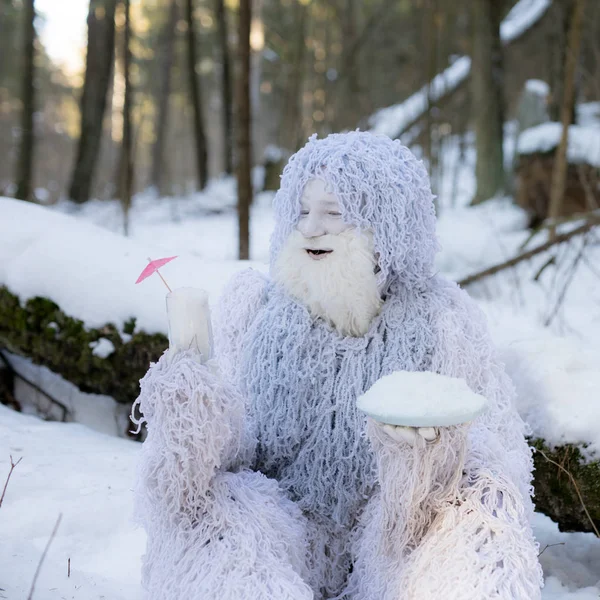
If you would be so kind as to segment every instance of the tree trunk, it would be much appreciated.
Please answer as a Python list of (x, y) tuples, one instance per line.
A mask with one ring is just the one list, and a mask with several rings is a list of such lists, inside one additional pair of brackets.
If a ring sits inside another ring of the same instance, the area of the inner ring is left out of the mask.
[(171, 90), (171, 80), (174, 52), (175, 32), (178, 16), (177, 0), (170, 0), (169, 14), (162, 37), (162, 55), (160, 63), (160, 81), (157, 100), (157, 112), (155, 126), (156, 137), (153, 149), (151, 183), (161, 197), (166, 194), (166, 176), (168, 172), (167, 165), (168, 161), (165, 153), (165, 146), (167, 127), (169, 116), (169, 102)]
[(205, 187), (208, 177), (208, 159), (206, 138), (204, 128), (203, 121), (202, 98), (199, 83), (199, 78), (196, 69), (198, 63), (197, 52), (197, 45), (194, 14), (194, 4), (193, 0), (186, 0), (187, 38), (189, 81), (194, 117), (194, 136), (196, 151), (197, 188), (201, 190)]
[[(575, 79), (581, 43), (584, 9), (586, 0), (575, 0), (569, 28), (566, 56), (566, 61), (564, 70), (565, 78), (563, 88), (563, 100), (561, 110), (562, 136), (555, 155), (548, 215), (551, 222), (555, 222), (560, 213), (566, 186), (568, 137), (569, 127), (572, 121), (575, 99)], [(551, 223), (550, 234), (551, 238), (556, 235), (556, 226)]]
[(250, 89), (250, 68), (251, 58), (250, 37), (251, 15), (251, 0), (240, 0), (238, 32), (238, 71), (236, 96), (237, 132), (237, 163), (236, 167), (238, 194), (239, 259), (248, 259), (250, 242), (249, 227), (249, 215), (252, 198), (251, 171), (251, 112)]
[(291, 45), (293, 53), (288, 65), (288, 74), (285, 89), (285, 100), (283, 108), (283, 119), (279, 134), (279, 145), (286, 149), (295, 152), (302, 142), (302, 118), (303, 114), (302, 97), (303, 85), (306, 72), (305, 58), (306, 52), (306, 35), (308, 16), (307, 8), (298, 0), (294, 4), (294, 22), (296, 26), (295, 39)]
[(126, 236), (129, 232), (129, 214), (133, 192), (133, 142), (132, 119), (133, 90), (130, 77), (131, 57), (131, 46), (130, 41), (131, 33), (130, 10), (130, 0), (122, 0), (125, 14), (125, 21), (123, 35), (123, 71), (125, 86), (123, 110), (123, 124), (119, 176), (119, 196), (123, 207), (124, 219), (124, 230)]
[(70, 199), (78, 203), (85, 203), (90, 197), (94, 175), (100, 151), (104, 117), (114, 60), (115, 32), (115, 13), (117, 0), (90, 0), (88, 19), (88, 39), (85, 77), (80, 107), (81, 113), (80, 135), (74, 167), (69, 190)]
[(504, 189), (505, 180), (503, 158), (503, 92), (503, 61), (500, 28), (502, 13), (502, 3), (495, 0), (473, 0), (473, 29), (474, 35), (472, 57), (472, 91), (476, 138), (476, 176), (477, 188), (473, 204), (479, 203), (492, 197)]
[[(565, 69), (567, 64), (568, 44), (568, 38), (574, 10), (574, 0), (559, 0), (554, 4), (555, 18), (552, 23), (551, 29), (549, 49), (551, 67), (549, 77), (551, 92), (548, 109), (551, 121), (561, 121), (561, 111), (564, 100)], [(575, 111), (573, 106), (571, 117), (571, 123), (575, 123)]]
[(23, 59), (22, 84), (22, 94), (21, 133), (19, 153), (17, 165), (17, 185), (16, 198), (24, 200), (33, 200), (33, 162), (34, 140), (34, 113), (35, 109), (34, 82), (35, 71), (34, 62), (35, 28), (34, 29), (35, 11), (34, 0), (25, 0), (24, 5), (24, 16)]
[(228, 43), (228, 31), (227, 14), (224, 0), (216, 0), (215, 10), (217, 22), (220, 49), (222, 65), (221, 74), (221, 101), (223, 121), (223, 168), (225, 173), (229, 174), (233, 173), (233, 116), (232, 112), (233, 108), (230, 55)]

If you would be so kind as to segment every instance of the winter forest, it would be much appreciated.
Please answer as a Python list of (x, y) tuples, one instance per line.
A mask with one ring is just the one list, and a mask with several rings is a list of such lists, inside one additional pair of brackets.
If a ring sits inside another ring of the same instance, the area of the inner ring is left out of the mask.
[[(434, 274), (458, 283), (484, 314), (494, 347), (514, 387), (516, 410), (525, 424), (533, 462), (533, 533), (544, 578), (543, 600), (600, 600), (600, 0), (0, 0), (0, 598), (47, 600), (65, 598), (126, 600), (144, 599), (141, 573), (147, 533), (134, 522), (134, 484), (147, 433), (129, 420), (144, 375), (170, 345), (165, 294), (182, 287), (205, 289), (213, 314), (230, 278), (249, 266), (266, 277), (275, 252), (269, 246), (279, 213), (273, 208), (285, 165), (310, 137), (360, 130), (402, 142), (423, 164), (432, 186), (440, 250), (435, 257)], [(150, 261), (171, 257), (156, 271)], [(460, 593), (452, 599), (483, 600)], [(136, 283), (145, 267), (151, 275)], [(445, 568), (432, 560), (431, 572)]]

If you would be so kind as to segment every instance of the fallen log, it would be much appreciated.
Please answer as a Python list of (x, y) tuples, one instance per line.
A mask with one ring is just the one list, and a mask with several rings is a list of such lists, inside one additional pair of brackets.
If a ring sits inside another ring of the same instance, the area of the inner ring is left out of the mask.
[[(119, 326), (109, 323), (99, 328), (87, 329), (82, 321), (65, 314), (58, 305), (46, 298), (34, 297), (23, 303), (4, 286), (0, 286), (0, 347), (29, 359), (36, 364), (43, 365), (78, 387), (82, 392), (109, 395), (119, 403), (132, 404), (139, 392), (139, 380), (146, 372), (150, 363), (157, 360), (168, 345), (168, 339), (162, 334), (149, 334), (136, 330), (135, 318)], [(98, 354), (96, 347), (101, 340), (111, 351), (105, 356)]]

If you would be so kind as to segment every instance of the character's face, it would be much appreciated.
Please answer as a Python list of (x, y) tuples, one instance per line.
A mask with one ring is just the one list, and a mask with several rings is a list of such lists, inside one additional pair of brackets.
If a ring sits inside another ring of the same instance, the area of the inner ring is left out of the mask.
[(301, 211), (297, 229), (306, 240), (305, 250), (310, 257), (315, 260), (322, 260), (333, 252), (333, 248), (323, 247), (319, 242), (319, 238), (328, 235), (337, 235), (353, 227), (343, 220), (339, 201), (336, 195), (326, 190), (326, 182), (321, 179), (312, 179), (305, 186), (301, 200)]
[(274, 267), (274, 278), (291, 296), (305, 305), (314, 317), (325, 319), (343, 335), (361, 336), (366, 333), (374, 317), (380, 310), (382, 303), (376, 272), (376, 260), (373, 248), (373, 233), (368, 230), (362, 231), (342, 219), (340, 202), (334, 194), (327, 191), (325, 182), (320, 179), (312, 179), (306, 184), (301, 200), (301, 214), (297, 226), (284, 245)]

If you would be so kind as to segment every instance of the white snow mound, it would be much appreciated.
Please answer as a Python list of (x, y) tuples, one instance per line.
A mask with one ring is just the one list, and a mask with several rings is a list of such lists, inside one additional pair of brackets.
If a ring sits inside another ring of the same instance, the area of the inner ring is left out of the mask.
[(487, 402), (484, 397), (473, 392), (463, 379), (449, 377), (429, 372), (419, 372), (397, 371), (380, 379), (363, 395), (356, 400), (358, 408), (377, 421), (395, 425), (418, 427), (450, 426), (471, 421), (485, 410)]
[[(154, 259), (173, 254), (162, 247), (138, 242), (89, 223), (85, 220), (26, 202), (0, 197), (0, 286), (4, 285), (23, 302), (35, 296), (45, 297), (53, 301), (69, 316), (82, 320), (87, 327), (99, 327), (112, 322), (118, 327), (135, 316), (137, 328), (150, 333), (167, 333), (167, 325), (165, 297), (167, 290), (156, 275), (135, 286), (137, 277), (147, 264), (148, 257)], [(246, 263), (242, 261), (207, 261), (188, 254), (183, 254), (160, 270), (172, 289), (187, 286), (204, 289), (213, 303), (217, 300), (222, 288), (235, 272), (249, 266), (265, 269), (262, 265)], [(109, 352), (109, 348), (104, 344), (97, 352)]]
[[(569, 163), (578, 164), (588, 164), (600, 168), (600, 127), (586, 127), (575, 125), (570, 125), (568, 135), (567, 156)], [(562, 124), (553, 122), (548, 122), (526, 130), (519, 136), (518, 145), (518, 154), (523, 155), (550, 152), (558, 146), (562, 135)]]

